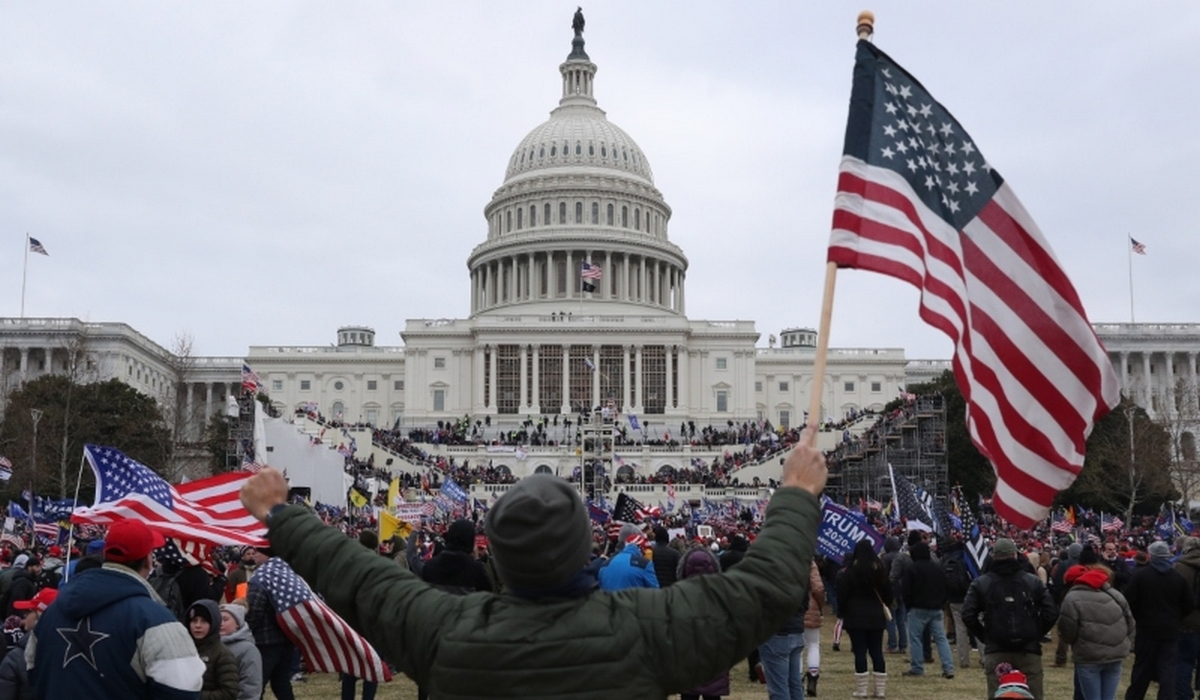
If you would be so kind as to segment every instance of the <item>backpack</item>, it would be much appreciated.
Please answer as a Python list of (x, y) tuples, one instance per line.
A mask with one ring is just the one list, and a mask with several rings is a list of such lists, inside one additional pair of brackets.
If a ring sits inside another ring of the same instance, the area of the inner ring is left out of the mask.
[(971, 577), (961, 553), (950, 553), (942, 561), (942, 567), (946, 577), (946, 586), (947, 594), (952, 597), (961, 597), (966, 595), (971, 582)]
[(186, 623), (185, 617), (186, 611), (183, 601), (183, 596), (181, 587), (177, 580), (181, 571), (170, 574), (164, 574), (160, 568), (156, 568), (151, 574), (148, 580), (154, 590), (162, 600), (164, 604), (180, 622)]
[(986, 639), (1007, 650), (1017, 650), (1029, 643), (1040, 640), (1042, 633), (1037, 606), (1023, 582), (1021, 573), (1014, 576), (995, 576), (986, 596), (985, 625)]

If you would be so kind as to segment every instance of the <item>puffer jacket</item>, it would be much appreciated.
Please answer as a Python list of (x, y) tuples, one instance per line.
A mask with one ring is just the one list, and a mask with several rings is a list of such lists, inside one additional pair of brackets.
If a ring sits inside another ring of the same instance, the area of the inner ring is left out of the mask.
[(221, 617), (215, 601), (204, 599), (194, 602), (189, 608), (189, 621), (195, 609), (203, 607), (208, 613), (208, 618), (212, 623), (206, 636), (200, 639), (193, 638), (199, 657), (206, 665), (201, 693), (201, 700), (237, 700), (240, 683), (240, 674), (237, 660), (229, 649), (221, 642), (219, 630)]
[(1109, 573), (1105, 568), (1092, 569), (1082, 565), (1076, 565), (1065, 571), (1064, 584), (1070, 586), (1061, 604), (1058, 628), (1064, 640), (1071, 644), (1075, 664), (1102, 664), (1124, 660), (1130, 652), (1135, 625), (1132, 613), (1124, 597), (1108, 583)]
[(29, 685), (24, 656), (26, 646), (29, 636), (24, 636), (5, 655), (0, 664), (0, 700), (28, 700), (33, 697)]
[(245, 622), (231, 634), (221, 636), (221, 641), (234, 656), (237, 662), (240, 677), (238, 700), (259, 700), (262, 694), (263, 684), (261, 654), (254, 642), (253, 636)]
[[(1183, 553), (1175, 563), (1174, 568), (1187, 582), (1189, 592), (1199, 583), (1196, 578), (1200, 573), (1200, 548), (1193, 548)], [(1195, 608), (1183, 620), (1183, 631), (1188, 632), (1200, 632), (1200, 608)]]
[(323, 595), (330, 607), (371, 642), (380, 653), (441, 700), (476, 698), (543, 698), (657, 700), (706, 682), (735, 664), (776, 631), (779, 622), (797, 610), (804, 595), (822, 507), (816, 497), (802, 489), (782, 487), (772, 496), (760, 535), (739, 566), (718, 576), (700, 576), (663, 589), (636, 588), (606, 593), (584, 585), (535, 599), (485, 593), (456, 596), (431, 588), (397, 565), (368, 551), (296, 504), (274, 511), (268, 537), (274, 550)]
[[(159, 600), (146, 580), (127, 567), (107, 562), (101, 567), (77, 573), (41, 616), (26, 646), (26, 662), (35, 697), (101, 700), (149, 697), (149, 686), (154, 686), (155, 698), (195, 698), (201, 687), (205, 667), (187, 630)], [(69, 640), (61, 630), (78, 630), (72, 637), (81, 653), (67, 662)], [(86, 639), (94, 640), (87, 650), (94, 656), (95, 667), (84, 658), (79, 642)]]
[(823, 618), (823, 608), (826, 599), (825, 588), (818, 566), (813, 561), (810, 574), (809, 594), (810, 598), (808, 607), (804, 615), (804, 628), (809, 629), (818, 629), (822, 626)]

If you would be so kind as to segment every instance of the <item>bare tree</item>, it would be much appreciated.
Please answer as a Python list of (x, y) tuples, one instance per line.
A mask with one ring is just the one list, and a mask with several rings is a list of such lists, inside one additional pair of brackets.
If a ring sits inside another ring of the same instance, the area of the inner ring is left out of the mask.
[[(67, 380), (59, 461), (58, 485), (60, 498), (66, 498), (71, 484), (69, 477), (70, 455), (69, 445), (71, 432), (71, 424), (75, 417), (72, 407), (73, 393), (78, 386), (97, 380), (97, 367), (90, 351), (90, 343), (86, 328), (61, 340), (59, 348), (64, 359), (63, 374)], [(53, 372), (53, 355), (50, 364)]]
[(1195, 438), (1200, 426), (1200, 390), (1189, 378), (1181, 377), (1176, 380), (1170, 393), (1159, 402), (1159, 406), (1165, 406), (1168, 410), (1158, 412), (1158, 420), (1170, 436), (1173, 460), (1172, 480), (1186, 507), (1200, 494), (1200, 462), (1197, 458)]
[(191, 334), (185, 331), (176, 334), (169, 350), (167, 361), (169, 366), (170, 380), (168, 393), (163, 402), (163, 411), (171, 435), (172, 445), (170, 463), (164, 466), (169, 480), (176, 481), (185, 471), (192, 460), (192, 455), (202, 443), (203, 421), (203, 410), (193, 402), (188, 388), (196, 378), (197, 360), (194, 350), (194, 340)]

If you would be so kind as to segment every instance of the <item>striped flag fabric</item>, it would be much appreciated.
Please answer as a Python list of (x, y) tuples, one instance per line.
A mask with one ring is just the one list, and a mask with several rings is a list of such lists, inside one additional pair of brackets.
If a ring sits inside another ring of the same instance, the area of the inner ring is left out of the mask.
[(938, 520), (929, 504), (926, 500), (918, 498), (915, 486), (905, 476), (896, 473), (890, 463), (888, 467), (892, 482), (895, 499), (899, 512), (899, 517), (905, 521), (909, 530), (936, 531), (939, 527)]
[(287, 636), (300, 648), (311, 671), (327, 673), (339, 672), (374, 682), (388, 682), (391, 678), (390, 669), (370, 644), (312, 592), (308, 584), (281, 559), (271, 558), (259, 567), (250, 580), (250, 587), (261, 587), (269, 597), (277, 615), (277, 620)]
[(1146, 255), (1146, 246), (1142, 243), (1130, 236), (1129, 238), (1132, 252), (1141, 255)]
[(641, 516), (646, 510), (646, 506), (624, 492), (620, 492), (618, 496), (613, 509), (612, 516), (613, 521), (633, 523), (639, 522), (642, 518)]
[(35, 253), (48, 256), (48, 252), (42, 243), (38, 239), (31, 237), (28, 238), (29, 246), (29, 251)]
[(96, 498), (92, 506), (77, 508), (71, 517), (72, 523), (104, 525), (127, 519), (140, 520), (166, 536), (215, 545), (265, 546), (266, 528), (247, 511), (240, 501), (239, 492), (243, 483), (253, 475), (248, 471), (236, 471), (173, 486), (152, 470), (114, 448), (88, 444), (84, 449), (84, 454), (96, 477)]
[(1066, 534), (1072, 532), (1073, 526), (1064, 513), (1060, 512), (1053, 515), (1051, 523), (1051, 530), (1054, 532)]
[(978, 577), (983, 570), (983, 566), (990, 554), (990, 548), (978, 524), (968, 503), (961, 499), (961, 491), (956, 491), (955, 496), (956, 505), (961, 521), (964, 543), (968, 554), (967, 564), (973, 578)]
[(246, 392), (253, 394), (257, 394), (261, 385), (260, 377), (252, 370), (248, 364), (243, 362), (241, 374), (241, 388)]
[(1124, 525), (1124, 522), (1116, 515), (1110, 516), (1106, 514), (1102, 513), (1101, 518), (1101, 530), (1106, 533), (1111, 533), (1120, 532)]
[(597, 283), (601, 278), (602, 274), (602, 270), (599, 266), (586, 262), (582, 262), (581, 275), (581, 283), (582, 291), (590, 293), (594, 293), (597, 289)]
[(1003, 178), (982, 155), (962, 126), (908, 73), (869, 41), (859, 41), (828, 258), (840, 267), (879, 272), (905, 281), (920, 289), (919, 317), (949, 336), (954, 343), (953, 370), (967, 405), (967, 428), (974, 444), (992, 463), (998, 478), (994, 501), (996, 513), (1024, 529), (1045, 518), (1055, 495), (1072, 483), (1083, 466), (1086, 440), (1096, 422), (1120, 400), (1116, 376), (1074, 289), (1040, 231)]
[(13, 466), (11, 461), (2, 455), (0, 455), (0, 481), (6, 482), (10, 480), (13, 474)]

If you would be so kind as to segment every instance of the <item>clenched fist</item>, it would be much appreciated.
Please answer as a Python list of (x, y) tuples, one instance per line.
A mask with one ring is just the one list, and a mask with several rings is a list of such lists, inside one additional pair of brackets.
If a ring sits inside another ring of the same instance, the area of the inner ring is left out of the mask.
[(264, 523), (271, 508), (287, 501), (288, 483), (281, 473), (273, 468), (267, 467), (246, 481), (240, 489), (240, 500), (253, 517)]

